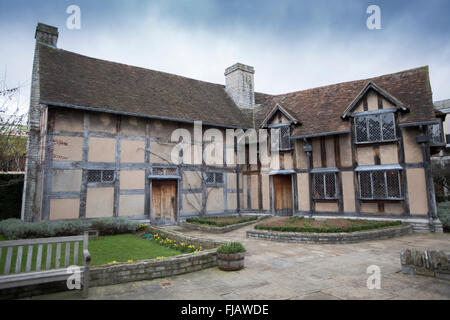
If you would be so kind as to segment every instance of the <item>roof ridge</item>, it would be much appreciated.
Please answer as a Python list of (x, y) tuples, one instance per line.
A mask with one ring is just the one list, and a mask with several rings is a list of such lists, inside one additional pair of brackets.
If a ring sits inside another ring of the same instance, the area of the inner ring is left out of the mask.
[(424, 65), (426, 66), (422, 66), (392, 73), (390, 73), (373, 77), (369, 78), (346, 81), (344, 81), (335, 83), (316, 87), (300, 90), (279, 94), (273, 95), (267, 94), (273, 97), (281, 97), (293, 94), (315, 90), (329, 87), (334, 86), (352, 83), (364, 81), (368, 82), (371, 81), (375, 81), (375, 79), (379, 79), (380, 78), (389, 76), (393, 76), (419, 70), (423, 69), (428, 71), (429, 69), (428, 65)]

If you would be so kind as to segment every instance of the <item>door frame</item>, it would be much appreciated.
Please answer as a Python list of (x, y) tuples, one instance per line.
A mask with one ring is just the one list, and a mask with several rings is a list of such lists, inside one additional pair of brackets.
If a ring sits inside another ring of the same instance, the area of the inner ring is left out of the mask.
[(274, 176), (281, 175), (289, 175), (291, 176), (291, 180), (292, 210), (292, 216), (296, 214), (297, 208), (297, 184), (296, 173), (291, 172), (290, 170), (286, 170), (286, 172), (280, 171), (277, 172), (273, 174), (269, 174), (269, 179), (271, 203), (271, 211), (273, 215), (278, 215), (276, 210), (275, 209), (275, 199), (274, 180)]
[[(153, 180), (166, 181), (176, 181), (176, 219), (169, 224), (170, 225), (174, 225), (178, 224), (180, 217), (180, 181), (180, 177), (174, 176), (150, 176), (149, 179), (149, 202), (148, 217), (151, 222), (156, 224), (157, 225), (158, 225), (157, 220), (153, 219), (152, 216), (152, 196), (153, 184)], [(162, 224), (168, 225), (165, 223), (159, 223)]]

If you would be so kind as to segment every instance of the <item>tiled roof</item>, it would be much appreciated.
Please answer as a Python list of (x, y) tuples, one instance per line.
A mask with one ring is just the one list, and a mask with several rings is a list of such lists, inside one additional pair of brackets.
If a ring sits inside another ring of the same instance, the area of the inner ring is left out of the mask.
[(436, 110), (441, 111), (445, 109), (450, 109), (450, 99), (448, 99), (446, 100), (436, 101), (434, 102), (434, 106)]
[(350, 129), (350, 122), (341, 118), (343, 113), (353, 100), (369, 82), (372, 82), (403, 103), (410, 111), (401, 115), (399, 123), (410, 123), (431, 121), (435, 119), (433, 108), (431, 87), (429, 81), (428, 66), (373, 78), (342, 83), (280, 95), (260, 98), (261, 105), (255, 112), (255, 124), (261, 123), (267, 113), (275, 107), (277, 103), (294, 115), (299, 119), (302, 125), (294, 129), (292, 135), (297, 136), (312, 135), (329, 132), (345, 131)]
[(40, 68), (40, 97), (42, 101), (92, 108), (105, 109), (115, 112), (123, 112), (142, 115), (184, 120), (200, 120), (204, 122), (228, 126), (246, 127), (253, 127), (252, 116), (240, 110), (226, 93), (223, 85), (209, 83), (171, 74), (146, 69), (92, 58), (40, 44), (39, 48)]
[(366, 85), (372, 82), (401, 101), (411, 111), (401, 115), (400, 123), (411, 123), (435, 120), (428, 71), (428, 66), (364, 80), (353, 81), (280, 95), (269, 95), (262, 93), (255, 93), (255, 101), (258, 106), (252, 111), (238, 108), (224, 90), (223, 85), (200, 81), (180, 76), (102, 60), (91, 58), (45, 45), (39, 43), (40, 81), (40, 99), (44, 102), (51, 102), (57, 105), (77, 106), (145, 116), (158, 117), (176, 120), (200, 120), (206, 123), (232, 127), (258, 127), (269, 112), (278, 104), (300, 121), (301, 125), (293, 131), (293, 135), (312, 135), (326, 132), (345, 131), (350, 129), (349, 121), (340, 118), (344, 111)]

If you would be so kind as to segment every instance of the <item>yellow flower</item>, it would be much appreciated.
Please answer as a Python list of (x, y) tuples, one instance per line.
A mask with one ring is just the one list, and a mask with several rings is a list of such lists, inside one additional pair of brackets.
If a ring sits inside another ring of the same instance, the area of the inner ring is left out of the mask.
[(133, 262), (133, 260), (128, 260), (129, 263)]

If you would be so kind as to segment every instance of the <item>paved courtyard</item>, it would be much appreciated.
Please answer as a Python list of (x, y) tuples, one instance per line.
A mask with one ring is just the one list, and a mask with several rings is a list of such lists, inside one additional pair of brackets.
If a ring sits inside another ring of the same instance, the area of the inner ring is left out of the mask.
[[(450, 282), (429, 277), (404, 275), (400, 271), (399, 253), (402, 247), (429, 248), (450, 251), (450, 234), (414, 234), (393, 239), (338, 245), (294, 244), (247, 239), (244, 232), (251, 226), (222, 235), (215, 235), (194, 231), (187, 231), (177, 227), (172, 228), (194, 236), (241, 241), (247, 249), (246, 268), (238, 272), (224, 272), (216, 268), (212, 268), (193, 273), (171, 277), (110, 286), (90, 288), (89, 299), (197, 299), (201, 300), (214, 299), (409, 299), (450, 299)], [(378, 265), (381, 269), (381, 289), (368, 290), (366, 283), (369, 276), (366, 271), (369, 265)], [(32, 299), (80, 299), (79, 292), (68, 291), (36, 297)]]

